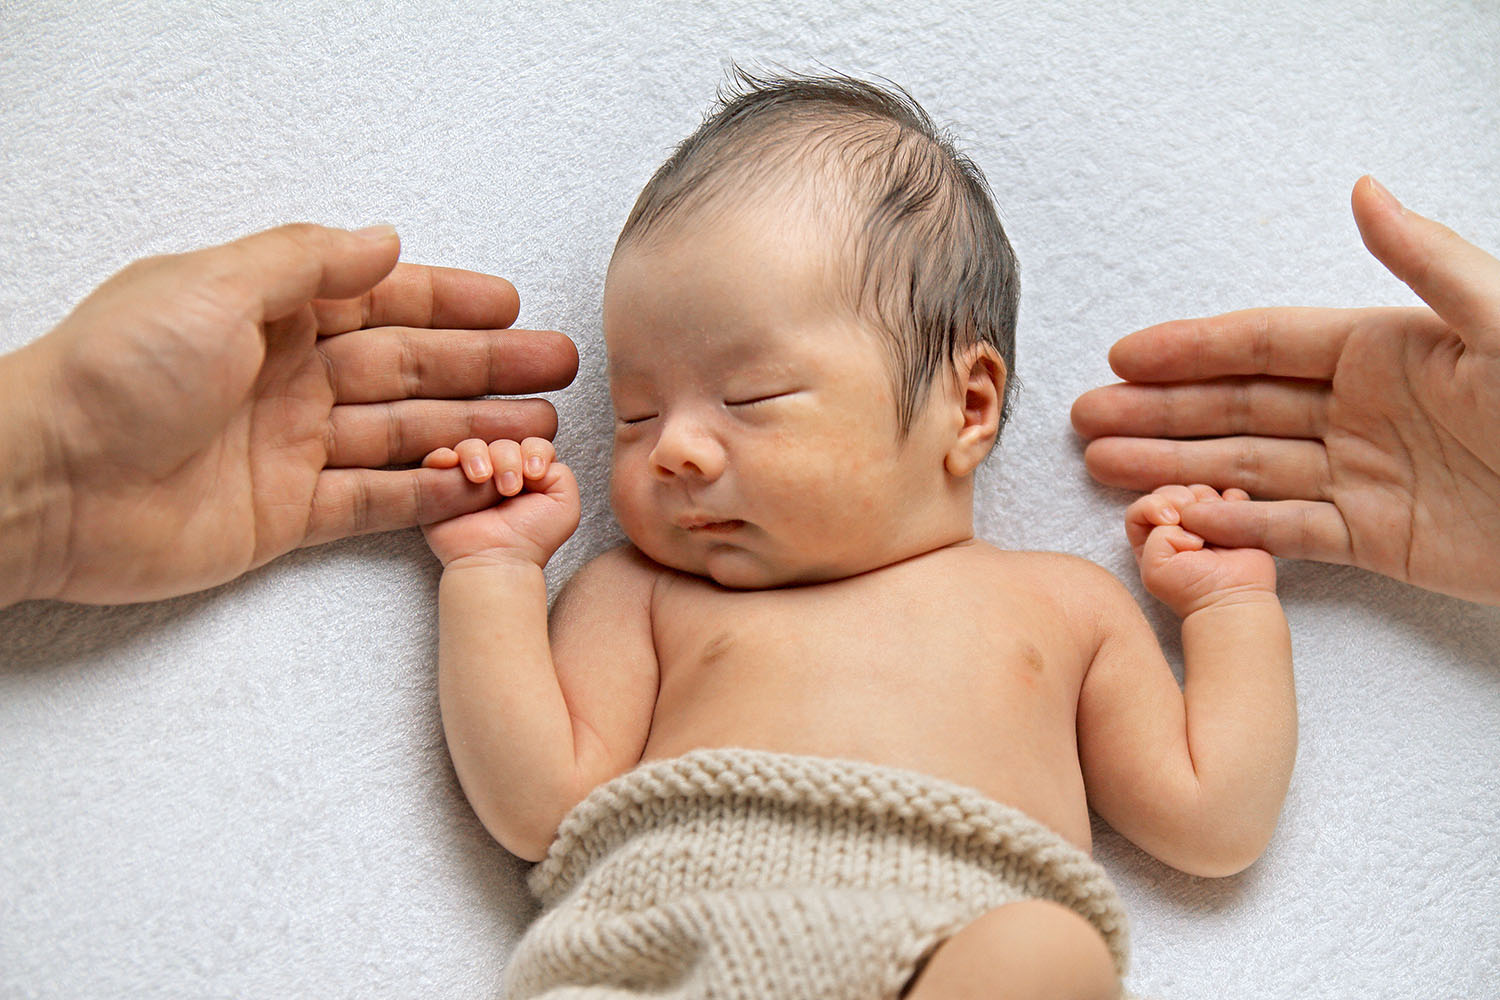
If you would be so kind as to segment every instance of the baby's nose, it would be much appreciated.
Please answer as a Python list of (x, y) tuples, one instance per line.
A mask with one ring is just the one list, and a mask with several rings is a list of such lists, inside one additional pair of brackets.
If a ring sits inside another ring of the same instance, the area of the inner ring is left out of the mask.
[(653, 469), (660, 478), (667, 479), (684, 476), (710, 481), (717, 479), (724, 471), (726, 458), (723, 446), (710, 431), (693, 420), (683, 417), (675, 417), (665, 421), (650, 457)]

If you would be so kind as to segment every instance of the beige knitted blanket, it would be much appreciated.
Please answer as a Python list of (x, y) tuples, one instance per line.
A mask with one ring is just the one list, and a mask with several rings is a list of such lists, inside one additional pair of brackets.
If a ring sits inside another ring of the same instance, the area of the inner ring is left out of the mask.
[(915, 773), (857, 762), (734, 749), (711, 749), (644, 764), (595, 790), (566, 817), (546, 858), (528, 880), (544, 911), (518, 945), (506, 972), (506, 996), (513, 998), (620, 998), (644, 995), (722, 1000), (873, 1000), (897, 997), (925, 955), (963, 926), (993, 907), (1028, 898), (1051, 899), (1074, 909), (1100, 929), (1123, 975), (1127, 950), (1126, 920), (1113, 885), (1091, 858), (1027, 815), (963, 787)]

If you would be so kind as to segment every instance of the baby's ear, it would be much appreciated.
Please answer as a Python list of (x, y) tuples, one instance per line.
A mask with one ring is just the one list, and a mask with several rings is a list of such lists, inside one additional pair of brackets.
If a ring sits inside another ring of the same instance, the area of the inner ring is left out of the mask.
[(962, 409), (962, 423), (945, 459), (945, 468), (952, 476), (963, 477), (971, 474), (990, 452), (998, 434), (1001, 408), (1007, 376), (1006, 365), (990, 344), (977, 344), (963, 352), (955, 364)]

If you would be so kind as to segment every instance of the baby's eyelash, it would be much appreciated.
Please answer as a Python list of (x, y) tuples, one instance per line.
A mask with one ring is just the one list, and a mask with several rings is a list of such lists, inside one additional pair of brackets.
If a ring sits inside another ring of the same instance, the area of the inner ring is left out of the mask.
[(787, 396), (792, 395), (796, 390), (785, 391), (767, 394), (741, 400), (726, 400), (724, 405), (733, 407), (746, 406), (751, 406)]
[(629, 426), (634, 426), (655, 418), (658, 415), (653, 413), (635, 417), (628, 418), (624, 417), (617, 417), (617, 422), (622, 425)]

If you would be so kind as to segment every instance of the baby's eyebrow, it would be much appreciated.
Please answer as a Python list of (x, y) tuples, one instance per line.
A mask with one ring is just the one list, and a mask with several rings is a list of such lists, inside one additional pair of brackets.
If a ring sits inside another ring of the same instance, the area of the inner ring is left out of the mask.
[[(703, 339), (684, 336), (676, 346), (676, 361), (688, 360), (703, 374), (720, 375), (749, 372), (779, 372), (790, 367), (790, 362), (766, 346), (771, 332), (759, 326), (747, 326), (742, 329), (720, 330), (716, 336)], [(606, 374), (610, 381), (649, 382), (659, 367), (659, 358), (639, 352), (632, 356), (611, 352), (607, 355)]]
[(630, 361), (623, 361), (611, 356), (607, 361), (606, 374), (610, 381), (640, 381), (648, 377), (656, 366), (649, 364), (640, 364)]

